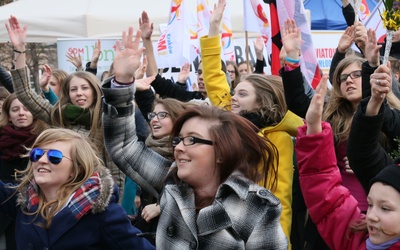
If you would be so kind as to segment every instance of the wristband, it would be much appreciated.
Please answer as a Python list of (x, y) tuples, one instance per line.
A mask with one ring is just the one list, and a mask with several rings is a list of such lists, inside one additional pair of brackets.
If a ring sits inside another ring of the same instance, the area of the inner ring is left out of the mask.
[(293, 64), (296, 64), (300, 62), (300, 59), (295, 60), (297, 59), (291, 59), (293, 58), (286, 57), (285, 60), (286, 61)]
[(26, 53), (26, 49), (25, 51), (19, 51), (15, 49), (12, 50), (16, 53), (23, 54), (21, 53)]

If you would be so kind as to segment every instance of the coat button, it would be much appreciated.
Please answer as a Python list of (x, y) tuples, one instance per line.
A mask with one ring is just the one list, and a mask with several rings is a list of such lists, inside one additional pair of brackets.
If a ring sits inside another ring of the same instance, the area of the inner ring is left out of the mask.
[(258, 189), (257, 196), (259, 196), (261, 198), (267, 198), (268, 196), (268, 191), (264, 189), (260, 189), (259, 191)]
[(197, 244), (196, 243), (192, 241), (189, 246), (191, 250), (192, 249), (196, 249)]
[(175, 228), (173, 226), (169, 226), (167, 229), (167, 235), (170, 237), (174, 236), (175, 232)]

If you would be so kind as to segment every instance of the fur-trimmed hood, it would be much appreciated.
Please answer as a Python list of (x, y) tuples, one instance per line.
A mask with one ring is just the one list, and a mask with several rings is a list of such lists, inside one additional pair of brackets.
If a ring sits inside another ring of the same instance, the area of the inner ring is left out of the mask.
[[(92, 205), (91, 210), (93, 214), (99, 213), (104, 211), (109, 204), (111, 199), (114, 194), (116, 201), (118, 203), (119, 196), (117, 188), (114, 189), (114, 182), (110, 173), (108, 169), (102, 166), (98, 172), (99, 178), (99, 193)], [(21, 206), (21, 210), (27, 210), (29, 206), (29, 199), (28, 194), (29, 184), (20, 189), (20, 192), (16, 195), (18, 195), (17, 201), (17, 205)], [(38, 186), (34, 183), (33, 187), (37, 194)]]

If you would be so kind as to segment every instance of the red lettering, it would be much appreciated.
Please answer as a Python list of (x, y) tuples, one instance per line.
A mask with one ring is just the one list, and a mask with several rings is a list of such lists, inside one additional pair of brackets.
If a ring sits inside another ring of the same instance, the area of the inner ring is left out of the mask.
[(158, 51), (162, 51), (167, 49), (165, 37), (165, 34), (161, 36), (158, 43), (157, 49)]

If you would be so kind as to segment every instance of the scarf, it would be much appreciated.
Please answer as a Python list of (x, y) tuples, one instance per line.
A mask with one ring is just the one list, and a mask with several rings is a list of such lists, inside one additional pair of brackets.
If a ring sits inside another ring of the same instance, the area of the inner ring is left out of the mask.
[(396, 237), (398, 238), (395, 238), (386, 242), (376, 245), (372, 243), (371, 242), (369, 238), (366, 241), (367, 250), (386, 250), (390, 248), (393, 245), (400, 241), (400, 237)]
[(0, 159), (4, 160), (9, 161), (15, 158), (20, 158), (22, 154), (26, 154), (27, 150), (23, 146), (31, 147), (37, 136), (31, 133), (32, 125), (21, 129), (17, 130), (11, 125), (6, 125), (1, 129), (0, 134), (0, 148), (1, 152)]
[[(97, 200), (100, 194), (100, 178), (98, 173), (94, 173), (89, 179), (85, 181), (82, 185), (73, 195), (68, 205), (76, 219), (79, 219), (86, 214), (87, 214)], [(38, 194), (38, 186), (34, 180), (32, 180), (28, 187), (26, 192), (26, 196), (28, 200), (28, 204), (27, 208), (29, 212), (33, 207), (38, 205), (39, 201)]]
[(85, 126), (86, 129), (90, 129), (91, 121), (91, 117), (90, 110), (85, 108), (82, 108), (78, 106), (71, 104), (67, 104), (63, 106), (62, 111), (62, 116), (64, 121), (66, 121), (66, 124), (71, 125), (80, 125)]
[(173, 151), (170, 145), (169, 136), (166, 136), (160, 139), (156, 139), (150, 134), (147, 138), (145, 142), (146, 146), (159, 154), (164, 157), (169, 159), (173, 159), (174, 158), (173, 153)]

